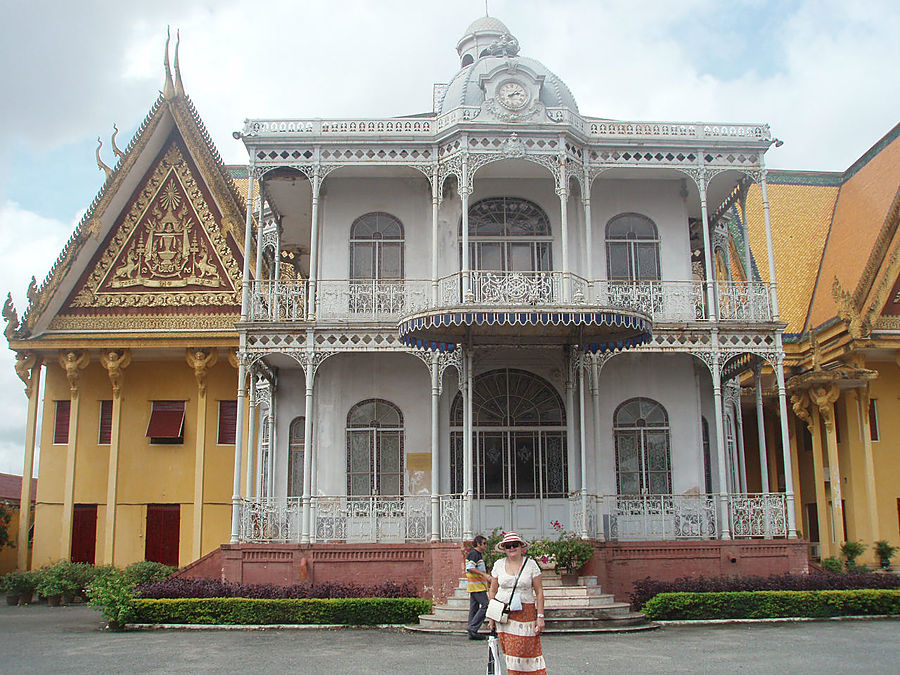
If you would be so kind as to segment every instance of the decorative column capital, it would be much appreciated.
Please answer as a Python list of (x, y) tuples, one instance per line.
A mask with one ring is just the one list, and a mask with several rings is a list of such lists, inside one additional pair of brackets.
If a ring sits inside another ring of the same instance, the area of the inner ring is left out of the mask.
[(834, 383), (815, 385), (809, 388), (809, 397), (812, 403), (816, 405), (825, 422), (826, 426), (829, 430), (834, 426), (834, 412), (833, 405), (839, 397), (840, 393), (840, 389)]
[(16, 356), (15, 369), (18, 377), (24, 382), (26, 395), (30, 398), (32, 394), (34, 386), (35, 378), (42, 364), (42, 357), (30, 352), (16, 352)]
[(208, 370), (217, 362), (218, 354), (216, 349), (202, 348), (186, 348), (186, 360), (188, 365), (194, 370), (194, 374), (197, 381), (199, 393), (205, 396), (207, 388), (207, 380)]
[(78, 396), (78, 385), (81, 371), (87, 366), (90, 360), (88, 352), (81, 350), (61, 350), (58, 357), (59, 364), (65, 370), (70, 389), (71, 396), (74, 398)]
[(123, 383), (125, 369), (130, 364), (132, 359), (130, 350), (126, 349), (112, 350), (101, 353), (100, 362), (107, 371), (111, 383), (114, 398), (119, 398), (121, 394), (121, 387)]

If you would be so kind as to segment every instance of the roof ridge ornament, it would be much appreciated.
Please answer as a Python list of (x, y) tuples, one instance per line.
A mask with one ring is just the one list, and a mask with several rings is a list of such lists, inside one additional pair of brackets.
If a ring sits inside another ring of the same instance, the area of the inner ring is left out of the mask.
[(520, 49), (518, 40), (509, 33), (504, 33), (501, 37), (493, 41), (488, 48), (488, 52), (493, 56), (498, 57), (512, 57), (517, 56)]
[(183, 96), (185, 93), (181, 76), (179, 62), (180, 30), (180, 29), (176, 31), (176, 43), (174, 57), (174, 71), (175, 75), (174, 90), (175, 96)]
[(175, 87), (172, 76), (169, 59), (170, 31), (170, 27), (167, 25), (167, 35), (164, 58), (165, 80), (163, 94), (166, 99), (171, 99), (175, 97)]

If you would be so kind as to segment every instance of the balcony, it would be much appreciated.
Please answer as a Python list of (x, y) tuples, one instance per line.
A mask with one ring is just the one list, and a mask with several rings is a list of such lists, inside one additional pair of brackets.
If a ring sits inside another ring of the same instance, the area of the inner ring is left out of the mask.
[[(563, 313), (586, 315), (599, 312), (609, 312), (646, 319), (652, 324), (709, 322), (707, 283), (692, 281), (589, 281), (577, 275), (560, 272), (514, 272), (472, 271), (468, 274), (468, 292), (465, 275), (460, 272), (443, 277), (435, 284), (430, 280), (320, 280), (315, 285), (316, 302), (312, 316), (307, 304), (309, 281), (252, 281), (248, 322), (289, 323), (314, 319), (319, 321), (405, 324), (428, 316), (468, 314), (495, 314), (503, 312), (518, 316), (534, 314)], [(773, 322), (772, 299), (773, 285), (765, 282), (721, 282), (713, 282), (713, 298), (717, 304), (719, 321), (757, 323)]]
[[(568, 530), (591, 538), (612, 541), (671, 541), (716, 539), (721, 535), (722, 507), (733, 539), (770, 539), (787, 537), (787, 502), (785, 493), (736, 494), (628, 495), (583, 495), (575, 493), (570, 497)], [(310, 541), (315, 542), (396, 543), (430, 541), (433, 533), (446, 542), (462, 540), (464, 497), (457, 493), (437, 497), (438, 522), (433, 524), (434, 508), (430, 495), (368, 496), (315, 496), (310, 499)], [(241, 500), (240, 541), (251, 543), (300, 543), (302, 536), (303, 505), (300, 497), (281, 499)], [(492, 523), (482, 523), (482, 530), (491, 530)]]

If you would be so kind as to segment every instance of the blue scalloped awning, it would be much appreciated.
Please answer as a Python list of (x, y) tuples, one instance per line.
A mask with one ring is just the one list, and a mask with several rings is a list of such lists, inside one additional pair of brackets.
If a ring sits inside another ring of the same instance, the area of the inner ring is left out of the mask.
[(651, 336), (652, 325), (649, 319), (641, 316), (614, 312), (568, 311), (541, 312), (491, 311), (478, 311), (466, 312), (452, 311), (415, 317), (402, 322), (399, 327), (399, 340), (412, 347), (451, 352), (455, 345), (445, 342), (415, 338), (421, 332), (443, 327), (476, 325), (483, 326), (516, 326), (604, 326), (639, 332), (627, 338), (587, 344), (585, 348), (592, 353), (625, 349), (645, 343)]

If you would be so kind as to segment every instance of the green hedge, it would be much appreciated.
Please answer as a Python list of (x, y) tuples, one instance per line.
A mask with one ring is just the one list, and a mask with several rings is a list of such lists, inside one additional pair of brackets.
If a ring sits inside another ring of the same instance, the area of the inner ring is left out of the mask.
[(430, 600), (415, 598), (287, 599), (209, 598), (189, 599), (135, 599), (134, 623), (210, 624), (223, 625), (312, 624), (368, 625), (418, 623), (418, 615), (431, 613), (432, 604)]
[(645, 603), (642, 610), (651, 620), (685, 620), (805, 617), (826, 617), (860, 615), (900, 615), (900, 590), (870, 589), (854, 590), (794, 591), (751, 591), (708, 593), (660, 593)]

